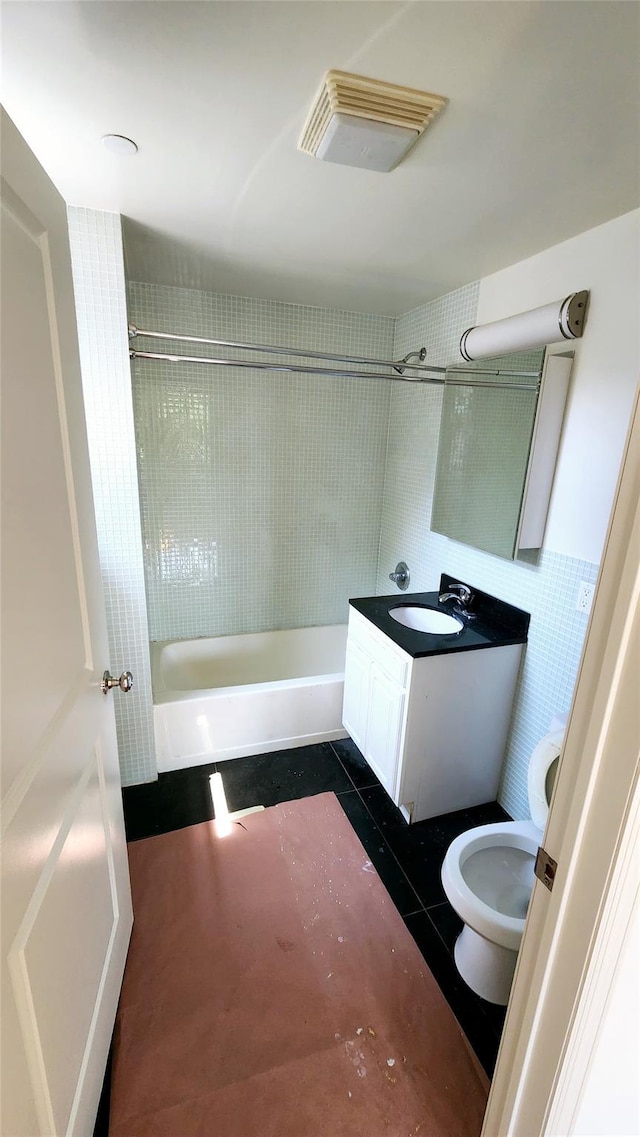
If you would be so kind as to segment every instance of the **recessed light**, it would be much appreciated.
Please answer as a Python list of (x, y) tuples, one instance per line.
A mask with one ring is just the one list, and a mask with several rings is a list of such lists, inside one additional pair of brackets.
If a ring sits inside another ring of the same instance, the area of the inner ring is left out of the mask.
[(116, 134), (107, 134), (101, 138), (103, 145), (111, 152), (121, 156), (131, 156), (138, 152), (138, 145), (132, 140), (124, 136)]

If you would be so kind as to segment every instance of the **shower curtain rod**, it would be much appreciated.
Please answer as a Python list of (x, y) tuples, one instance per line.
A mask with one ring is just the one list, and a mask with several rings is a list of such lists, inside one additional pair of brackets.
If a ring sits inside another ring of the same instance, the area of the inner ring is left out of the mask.
[[(255, 361), (249, 360), (180, 355), (175, 354), (143, 351), (131, 348), (129, 354), (131, 359), (144, 359), (175, 363), (183, 362), (290, 373), (314, 374), (347, 378), (374, 378), (402, 382), (444, 385), (446, 368), (437, 366), (422, 366), (408, 362), (408, 357), (398, 361), (390, 361), (337, 355), (296, 349), (218, 340), (169, 333), (145, 331), (129, 325), (129, 338), (144, 337), (215, 345), (262, 352), (292, 355), (321, 359), (330, 359), (393, 368), (396, 374), (348, 369)], [(477, 386), (504, 389), (527, 390), (537, 390), (539, 385), (511, 384), (468, 379), (448, 381), (446, 385)], [(472, 373), (496, 377), (502, 375), (539, 378), (537, 372), (501, 371), (494, 369), (474, 368)], [(415, 375), (404, 375), (406, 369), (414, 371), (438, 373), (438, 378), (427, 374)], [(424, 348), (418, 353), (412, 353), (424, 358)]]
[(135, 325), (129, 325), (129, 339), (139, 337), (197, 343), (212, 346), (315, 359), (336, 361), (346, 363), (403, 369), (407, 367), (414, 370), (430, 373), (445, 373), (445, 367), (408, 363), (409, 356), (414, 355), (423, 360), (426, 355), (426, 347), (398, 361), (354, 356), (287, 347), (224, 340), (138, 329)]

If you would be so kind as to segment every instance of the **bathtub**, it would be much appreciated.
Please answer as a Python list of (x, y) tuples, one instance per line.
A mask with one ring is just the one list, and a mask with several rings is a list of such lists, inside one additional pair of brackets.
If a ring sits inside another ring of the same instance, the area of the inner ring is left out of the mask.
[(347, 737), (341, 724), (347, 625), (330, 626), (181, 641), (152, 642), (151, 658), (158, 768), (159, 772)]

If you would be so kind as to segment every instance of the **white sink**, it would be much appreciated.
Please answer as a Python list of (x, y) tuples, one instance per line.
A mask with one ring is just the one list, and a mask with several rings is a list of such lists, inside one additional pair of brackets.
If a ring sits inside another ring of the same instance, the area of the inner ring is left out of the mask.
[(457, 633), (461, 631), (464, 625), (462, 621), (455, 617), (448, 614), (426, 606), (415, 606), (405, 605), (389, 609), (389, 615), (397, 622), (413, 630), (440, 635)]

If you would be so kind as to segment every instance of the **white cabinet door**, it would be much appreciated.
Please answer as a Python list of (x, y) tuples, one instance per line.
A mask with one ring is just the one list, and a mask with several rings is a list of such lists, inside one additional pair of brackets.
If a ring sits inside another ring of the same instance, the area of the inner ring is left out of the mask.
[(369, 694), (369, 675), (370, 659), (353, 640), (349, 639), (347, 643), (345, 670), (343, 713), (343, 725), (362, 753), (365, 751)]
[(389, 794), (394, 798), (396, 779), (402, 742), (404, 722), (405, 692), (373, 661), (370, 665), (369, 682), (369, 705), (366, 741), (363, 753), (367, 761)]

